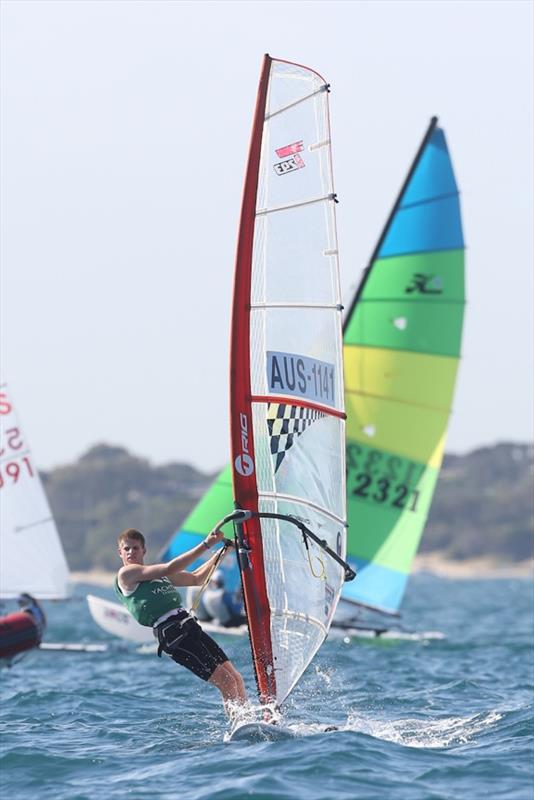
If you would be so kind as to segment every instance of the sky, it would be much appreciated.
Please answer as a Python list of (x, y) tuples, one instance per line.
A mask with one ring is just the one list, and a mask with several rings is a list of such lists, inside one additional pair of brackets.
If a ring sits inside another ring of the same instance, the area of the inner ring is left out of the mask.
[(447, 444), (448, 452), (460, 453), (501, 441), (530, 441), (534, 438), (533, 205), (533, 4), (527, 0), (316, 2), (172, 2), (4, 0), (1, 5), (1, 270), (2, 310), (0, 372), (10, 389), (37, 465), (46, 469), (73, 461), (99, 441), (120, 446), (157, 464), (184, 460), (208, 472), (229, 461), (228, 378), (230, 319), (236, 239), (244, 174), (260, 67), (264, 53), (314, 67), (331, 85), (330, 101), (342, 289), (348, 305), (431, 117), (438, 114), (447, 138), (460, 190), (467, 255), (467, 307), (460, 369)]

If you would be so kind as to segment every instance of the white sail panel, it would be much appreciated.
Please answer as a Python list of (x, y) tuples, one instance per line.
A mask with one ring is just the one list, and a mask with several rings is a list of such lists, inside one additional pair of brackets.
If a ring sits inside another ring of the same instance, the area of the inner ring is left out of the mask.
[(17, 418), (12, 399), (5, 385), (0, 389), (0, 598), (15, 597), (26, 591), (39, 599), (58, 599), (67, 597), (69, 593), (69, 573), (65, 557), (56, 527), (36, 466)]
[[(312, 70), (276, 61), (272, 61), (263, 128), (252, 259), (250, 327), (250, 377), (258, 512), (293, 516), (344, 559), (346, 551), (344, 404), (341, 327), (341, 311), (328, 110), (328, 94), (324, 80)], [(344, 568), (286, 519), (260, 519), (264, 578), (270, 611), (270, 645), (276, 685), (276, 703), (283, 702), (326, 637), (344, 580)]]
[[(271, 612), (271, 634), (278, 704), (286, 698), (326, 638), (339, 598), (340, 587), (344, 581), (344, 569), (320, 548), (308, 539), (308, 550), (298, 529), (287, 521), (266, 519), (262, 525), (265, 569)], [(301, 503), (260, 498), (260, 510), (266, 512), (275, 511), (298, 518), (311, 530), (325, 539), (335, 552), (337, 542), (340, 557), (344, 558), (345, 526)]]

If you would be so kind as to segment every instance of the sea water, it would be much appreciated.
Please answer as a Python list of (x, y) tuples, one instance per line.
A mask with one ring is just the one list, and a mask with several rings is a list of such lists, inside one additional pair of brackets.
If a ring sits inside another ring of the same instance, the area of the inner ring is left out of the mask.
[[(122, 647), (92, 623), (85, 601), (85, 591), (95, 588), (78, 586), (73, 601), (45, 605), (50, 622), (45, 641), (108, 643), (105, 653), (33, 652), (15, 666), (1, 671), (0, 783), (5, 800), (28, 798), (63, 800), (101, 800), (137, 798), (238, 800), (242, 798), (422, 800), (484, 799), (531, 800), (534, 796), (534, 728), (533, 683), (534, 592), (531, 580), (456, 580), (417, 575), (411, 580), (403, 609), (403, 626), (420, 632), (441, 631), (445, 639), (397, 640), (328, 639), (287, 703), (284, 720), (299, 734), (292, 740), (270, 743), (224, 743), (227, 726), (216, 691), (170, 661)], [(254, 694), (248, 640), (227, 637), (220, 640)], [(337, 732), (320, 732), (326, 724), (338, 725)]]

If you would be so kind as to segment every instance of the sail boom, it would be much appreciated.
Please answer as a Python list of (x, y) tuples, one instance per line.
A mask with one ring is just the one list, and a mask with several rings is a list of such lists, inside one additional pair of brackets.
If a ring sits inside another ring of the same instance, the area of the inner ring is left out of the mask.
[(345, 581), (352, 581), (356, 576), (355, 571), (336, 553), (328, 546), (327, 542), (312, 531), (296, 516), (286, 514), (261, 512), (256, 515), (264, 519), (269, 519), (285, 521), (298, 528), (303, 535), (305, 542), (306, 549), (309, 548), (305, 537), (310, 537), (315, 544), (316, 544), (340, 566), (345, 570)]

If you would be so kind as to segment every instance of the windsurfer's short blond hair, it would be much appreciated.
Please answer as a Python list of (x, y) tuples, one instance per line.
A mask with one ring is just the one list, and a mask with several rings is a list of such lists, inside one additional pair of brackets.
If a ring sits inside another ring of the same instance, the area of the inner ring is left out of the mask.
[(128, 528), (123, 531), (119, 534), (117, 542), (119, 546), (124, 541), (128, 539), (138, 540), (144, 549), (146, 547), (145, 543), (145, 539), (142, 533), (137, 530), (132, 528)]

